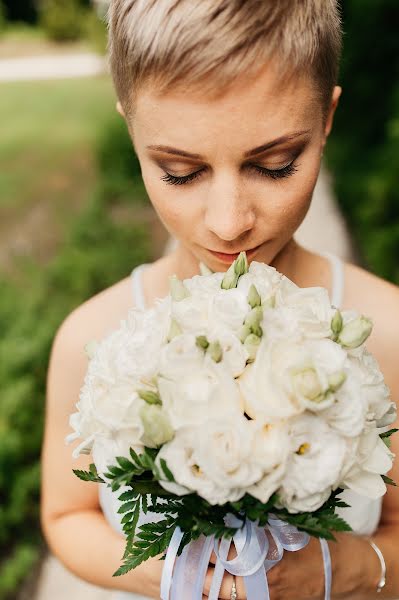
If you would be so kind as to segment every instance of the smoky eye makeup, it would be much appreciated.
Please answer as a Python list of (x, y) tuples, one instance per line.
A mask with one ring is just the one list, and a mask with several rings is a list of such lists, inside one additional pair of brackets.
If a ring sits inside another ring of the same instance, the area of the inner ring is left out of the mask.
[[(241, 168), (243, 172), (256, 177), (262, 177), (276, 181), (286, 179), (294, 175), (297, 171), (299, 166), (298, 159), (305, 149), (307, 142), (303, 143), (289, 152), (289, 156), (283, 161), (283, 154), (286, 158), (288, 153), (283, 153), (280, 149), (279, 154), (282, 158), (280, 162), (281, 166), (276, 163), (276, 167), (269, 167), (262, 165), (261, 157), (259, 157), (258, 162), (254, 159), (243, 164)], [(209, 170), (209, 166), (203, 166), (196, 169), (193, 165), (193, 170), (185, 175), (177, 175), (172, 173), (171, 162), (164, 160), (155, 160), (156, 164), (163, 171), (163, 175), (159, 179), (170, 185), (182, 185), (191, 183), (203, 176), (205, 172)], [(175, 161), (181, 164), (187, 161)]]

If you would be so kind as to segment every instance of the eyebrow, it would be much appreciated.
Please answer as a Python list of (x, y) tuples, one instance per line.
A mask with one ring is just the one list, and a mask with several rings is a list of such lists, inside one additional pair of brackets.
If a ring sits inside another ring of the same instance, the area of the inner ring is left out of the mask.
[[(305, 130), (297, 132), (290, 133), (270, 141), (244, 153), (244, 157), (247, 158), (258, 155), (272, 148), (297, 138), (306, 134), (310, 133), (310, 130)], [(148, 145), (146, 149), (161, 151), (166, 153), (189, 158), (204, 160), (204, 157), (199, 154), (194, 153), (190, 153), (186, 151), (168, 146), (162, 145)]]

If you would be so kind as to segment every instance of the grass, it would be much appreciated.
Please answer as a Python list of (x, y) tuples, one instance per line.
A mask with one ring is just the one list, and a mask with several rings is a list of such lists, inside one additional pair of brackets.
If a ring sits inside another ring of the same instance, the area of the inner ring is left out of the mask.
[[(12, 83), (0, 85), (0, 119), (2, 126), (0, 141), (0, 240), (0, 266), (4, 264), (4, 245), (8, 237), (15, 237), (14, 230), (19, 232), (25, 227), (34, 229), (36, 221), (40, 231), (35, 233), (37, 238), (46, 236), (46, 229), (58, 231), (56, 238), (60, 236), (69, 218), (85, 204), (96, 183), (96, 172), (93, 151), (104, 121), (114, 110), (114, 93), (110, 79), (105, 76), (88, 79)], [(45, 215), (45, 224), (38, 214)]]

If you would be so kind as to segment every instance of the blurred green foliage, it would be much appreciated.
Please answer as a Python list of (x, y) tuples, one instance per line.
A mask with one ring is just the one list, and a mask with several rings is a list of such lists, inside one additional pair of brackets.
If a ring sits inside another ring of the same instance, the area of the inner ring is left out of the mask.
[(344, 49), (341, 73), (342, 97), (336, 115), (333, 133), (328, 144), (327, 157), (330, 168), (334, 175), (336, 194), (347, 219), (362, 261), (366, 267), (383, 277), (399, 283), (399, 99), (399, 38), (397, 28), (399, 20), (399, 5), (397, 0), (348, 0), (343, 3), (344, 39)]
[(5, 10), (6, 18), (11, 21), (22, 21), (30, 23), (35, 23), (37, 19), (37, 0), (2, 0)]
[[(134, 214), (135, 194), (128, 194), (128, 189), (140, 189), (142, 185), (137, 164), (124, 186), (122, 177), (127, 176), (126, 165), (115, 160), (110, 168), (108, 158), (113, 156), (115, 145), (113, 134), (117, 127), (126, 153), (126, 161), (134, 157), (131, 146), (129, 152), (121, 118), (115, 114), (98, 126), (105, 132), (98, 137), (96, 152), (100, 165), (108, 167), (99, 173), (99, 183), (86, 207), (72, 223), (65, 244), (57, 256), (50, 262), (45, 270), (30, 259), (21, 259), (17, 269), (25, 274), (14, 281), (0, 274), (0, 331), (0, 376), (2, 383), (0, 406), (0, 600), (15, 598), (16, 590), (35, 565), (43, 546), (39, 524), (39, 494), (40, 472), (39, 462), (43, 425), (47, 365), (54, 335), (66, 315), (88, 298), (126, 276), (136, 264), (148, 261), (150, 254), (149, 234), (139, 220), (134, 222), (118, 218), (118, 210), (124, 207)], [(30, 282), (23, 288), (18, 281)], [(107, 180), (112, 171), (112, 181)], [(106, 147), (112, 141), (112, 149)]]
[(56, 41), (71, 41), (76, 40), (82, 37), (85, 31), (85, 27), (86, 11), (78, 0), (42, 0), (40, 8), (40, 17), (39, 21), (41, 26), (49, 38)]
[(6, 25), (6, 14), (5, 7), (2, 1), (0, 0), (0, 33), (5, 29)]

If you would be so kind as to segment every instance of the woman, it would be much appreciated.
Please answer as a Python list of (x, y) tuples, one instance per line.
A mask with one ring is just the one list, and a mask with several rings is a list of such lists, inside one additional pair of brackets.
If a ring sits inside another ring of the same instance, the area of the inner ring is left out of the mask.
[[(330, 265), (324, 256), (306, 250), (292, 238), (309, 209), (323, 151), (342, 89), (336, 85), (341, 36), (338, 8), (335, 0), (201, 0), (113, 0), (110, 9), (110, 63), (118, 98), (118, 110), (125, 118), (141, 167), (148, 194), (162, 222), (179, 243), (173, 253), (133, 272), (134, 303), (149, 306), (168, 292), (168, 277), (175, 272), (181, 279), (198, 273), (200, 260), (213, 270), (224, 271), (242, 249), (247, 251), (248, 259), (267, 262), (301, 286), (324, 286), (330, 291), (333, 303), (371, 316), (375, 326), (367, 347), (377, 357), (394, 399), (399, 393), (396, 358), (399, 329), (399, 288), (351, 264), (345, 264), (341, 276), (331, 277)], [(71, 461), (71, 449), (62, 441), (69, 432), (68, 417), (74, 410), (87, 365), (83, 349), (89, 339), (100, 338), (117, 326), (132, 304), (131, 278), (126, 278), (83, 304), (64, 321), (55, 338), (49, 367), (46, 429), (43, 449), (42, 524), (50, 548), (73, 573), (98, 585), (127, 592), (126, 598), (158, 597), (163, 563), (154, 558), (122, 577), (111, 578), (121, 561), (125, 541), (118, 526), (117, 503), (108, 490), (81, 482), (72, 474), (72, 468), (87, 468), (92, 458)], [(362, 599), (399, 597), (399, 571), (394, 566), (399, 547), (399, 498), (395, 488), (390, 488), (382, 504), (353, 494), (346, 496), (353, 507), (344, 513), (356, 533), (338, 535), (338, 544), (331, 543), (334, 598)], [(314, 540), (300, 554), (288, 553), (269, 574), (271, 599), (315, 600), (323, 597), (323, 572), (319, 543)], [(225, 574), (220, 598), (245, 598), (243, 581)], [(214, 567), (210, 563), (204, 593), (206, 599)], [(382, 588), (384, 562), (387, 569), (387, 584)], [(399, 481), (398, 464), (390, 476)], [(399, 444), (395, 435), (392, 444), (394, 453)], [(374, 546), (366, 539), (372, 534)]]

